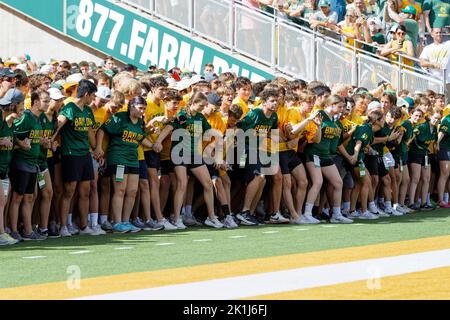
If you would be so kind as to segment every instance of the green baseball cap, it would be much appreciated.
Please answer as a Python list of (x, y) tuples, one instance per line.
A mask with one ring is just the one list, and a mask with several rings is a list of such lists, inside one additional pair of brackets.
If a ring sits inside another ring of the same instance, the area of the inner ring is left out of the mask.
[(410, 5), (409, 5), (403, 9), (402, 8), (402, 12), (410, 14), (416, 15), (417, 11), (414, 6)]
[(319, 4), (317, 5), (320, 7), (327, 7), (331, 5), (330, 1), (328, 0), (320, 0)]

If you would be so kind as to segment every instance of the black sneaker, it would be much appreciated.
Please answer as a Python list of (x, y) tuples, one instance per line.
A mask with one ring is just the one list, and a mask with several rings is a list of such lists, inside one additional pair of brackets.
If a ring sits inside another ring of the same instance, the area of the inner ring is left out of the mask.
[(47, 238), (49, 237), (49, 231), (50, 230), (46, 229), (43, 231), (39, 228), (36, 229), (38, 230), (34, 232), (36, 232), (40, 235)]
[(258, 225), (266, 224), (266, 220), (265, 217), (260, 216), (256, 216), (255, 218), (257, 223), (258, 223)]
[(247, 219), (254, 223), (254, 225), (265, 224), (264, 219), (258, 219), (256, 216), (249, 213), (248, 214)]
[(420, 208), (420, 210), (431, 211), (429, 210), (433, 210), (436, 208), (432, 205), (424, 204), (426, 205), (422, 205)]
[(59, 238), (62, 236), (58, 233), (60, 232), (52, 231), (50, 228), (47, 233), (48, 234), (48, 238), (54, 239)]
[(237, 214), (236, 217), (242, 225), (246, 225), (251, 226), (256, 225), (258, 224), (257, 220), (256, 222), (252, 219), (252, 215), (250, 215), (248, 211), (246, 212), (242, 212)]

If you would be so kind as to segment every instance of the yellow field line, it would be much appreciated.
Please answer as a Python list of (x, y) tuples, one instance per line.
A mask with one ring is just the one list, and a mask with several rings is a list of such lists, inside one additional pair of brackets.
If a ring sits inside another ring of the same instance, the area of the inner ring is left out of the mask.
[(0, 289), (0, 299), (63, 299), (142, 289), (184, 283), (260, 273), (321, 265), (393, 256), (450, 248), (450, 236), (428, 238), (372, 245), (288, 255), (204, 265), (189, 267), (168, 269), (89, 278), (81, 280), (79, 289), (70, 289), (66, 281), (10, 288)]

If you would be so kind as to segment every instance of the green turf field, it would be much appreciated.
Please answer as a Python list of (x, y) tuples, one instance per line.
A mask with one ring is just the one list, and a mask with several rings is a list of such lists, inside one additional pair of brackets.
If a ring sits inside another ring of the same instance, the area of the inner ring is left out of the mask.
[(0, 288), (60, 281), (65, 281), (67, 277), (67, 267), (73, 265), (79, 266), (84, 278), (92, 277), (197, 265), (308, 252), (423, 238), (428, 237), (450, 235), (450, 210), (441, 209), (429, 212), (422, 212), (400, 217), (385, 218), (373, 221), (356, 220), (354, 225), (267, 225), (255, 227), (242, 227), (232, 230), (214, 230), (203, 227), (190, 228), (184, 231), (166, 232), (143, 232), (135, 234), (109, 235), (97, 237), (83, 236), (61, 239), (51, 239), (41, 242), (26, 242), (10, 247), (0, 247)]

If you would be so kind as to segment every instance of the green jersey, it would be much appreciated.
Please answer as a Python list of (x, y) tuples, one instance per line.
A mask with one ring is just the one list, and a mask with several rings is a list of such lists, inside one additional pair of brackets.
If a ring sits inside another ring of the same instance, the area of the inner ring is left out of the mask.
[(441, 132), (445, 135), (444, 136), (439, 145), (440, 150), (441, 149), (445, 149), (450, 150), (450, 114), (448, 115), (442, 119), (439, 130)]
[(340, 130), (340, 135), (335, 137), (331, 142), (330, 147), (330, 151), (332, 155), (335, 155), (337, 151), (337, 149), (343, 142), (344, 125), (338, 120), (334, 122), (336, 123), (336, 124)]
[(336, 138), (339, 139), (341, 135), (341, 129), (331, 118), (324, 110), (319, 110), (322, 117), (322, 124), (321, 129), (322, 135), (320, 143), (311, 143), (306, 145), (304, 152), (305, 154), (310, 156), (315, 155), (319, 156), (321, 160), (331, 160), (332, 150), (332, 145)]
[[(14, 146), (13, 145), (9, 147), (5, 146), (0, 146), (0, 174), (7, 174), (9, 171), (9, 166), (12, 158)], [(2, 120), (2, 113), (0, 110), (0, 139), (8, 138), (12, 142), (14, 142), (14, 128), (12, 125), (10, 128), (6, 122)]]
[[(269, 134), (272, 129), (278, 129), (278, 117), (276, 112), (272, 112), (271, 116), (267, 117), (264, 113), (262, 108), (255, 108), (250, 111), (238, 124), (238, 128), (239, 128), (245, 131), (252, 129), (255, 130), (255, 134), (259, 137), (263, 137), (269, 138)], [(247, 138), (245, 141), (245, 146), (246, 150), (254, 150), (255, 144), (249, 143)], [(258, 138), (258, 143), (262, 142), (264, 144), (268, 142), (268, 140), (259, 141)], [(264, 145), (259, 145), (257, 149), (262, 149)]]
[[(407, 143), (413, 136), (413, 131), (414, 129), (412, 124), (409, 120), (405, 120), (402, 124), (402, 129), (404, 132), (400, 145), (400, 148), (402, 159), (405, 163), (407, 159), (408, 147)], [(398, 154), (397, 151), (396, 154)]]
[(88, 130), (94, 126), (95, 121), (93, 113), (89, 106), (84, 106), (82, 111), (75, 103), (72, 102), (64, 106), (59, 115), (65, 116), (68, 120), (61, 130), (61, 135), (62, 155), (65, 156), (69, 155), (74, 156), (84, 156), (89, 154), (90, 148), (88, 134)]
[(146, 135), (144, 129), (144, 123), (143, 119), (139, 119), (137, 123), (133, 123), (130, 119), (127, 112), (120, 112), (116, 114), (101, 127), (110, 137), (107, 154), (107, 161), (108, 165), (123, 165), (129, 167), (139, 168), (138, 151), (138, 147)]
[(409, 152), (419, 155), (424, 155), (428, 154), (429, 147), (433, 142), (437, 141), (437, 129), (435, 126), (431, 129), (430, 123), (427, 121), (414, 128), (414, 134), (415, 136), (413, 141), (411, 142)]
[(407, 33), (405, 38), (406, 40), (410, 40), (412, 42), (415, 55), (417, 54), (417, 42), (419, 31), (419, 26), (416, 20), (412, 19), (405, 19), (403, 23), (406, 29), (406, 33)]
[[(42, 113), (39, 118), (42, 128), (42, 138), (49, 139), (51, 139), (54, 133), (57, 126), (57, 120), (56, 116), (53, 116), (52, 120), (49, 120), (46, 114)], [(45, 147), (41, 146), (41, 150), (38, 162), (39, 167), (41, 171), (42, 171), (48, 168), (47, 162), (48, 154), (48, 149)]]
[(182, 142), (183, 150), (190, 150), (190, 154), (193, 155), (196, 153), (202, 155), (203, 151), (203, 135), (207, 130), (212, 129), (206, 118), (202, 114), (197, 112), (195, 115), (190, 115), (183, 109), (177, 114), (177, 118), (170, 124), (174, 129), (174, 131), (178, 129), (182, 129), (186, 130), (189, 135), (189, 139), (186, 137), (180, 137), (180, 141), (172, 141), (172, 149), (177, 145)]
[(364, 123), (363, 125), (357, 126), (346, 148), (349, 155), (353, 155), (356, 144), (359, 140), (361, 143), (361, 147), (360, 151), (358, 155), (358, 161), (363, 161), (366, 153), (368, 152), (368, 146), (373, 142), (374, 138), (374, 134), (372, 130), (372, 125), (368, 123)]
[(430, 10), (429, 16), (430, 24), (432, 28), (442, 28), (450, 25), (450, 0), (426, 0), (423, 5), (423, 12)]
[(22, 140), (27, 138), (31, 140), (31, 149), (27, 150), (20, 148), (13, 151), (13, 164), (19, 169), (28, 172), (35, 173), (38, 169), (38, 160), (40, 153), (40, 144), (42, 136), (42, 127), (38, 117), (33, 114), (30, 110), (25, 110), (21, 119), (14, 121), (14, 133), (17, 139)]
[[(383, 127), (378, 131), (374, 133), (374, 137), (386, 137), (390, 135), (392, 131), (388, 126), (386, 123), (385, 123)], [(379, 155), (383, 155), (384, 153), (384, 147), (386, 146), (386, 142), (381, 142), (374, 145), (372, 145), (372, 149), (378, 152)]]

